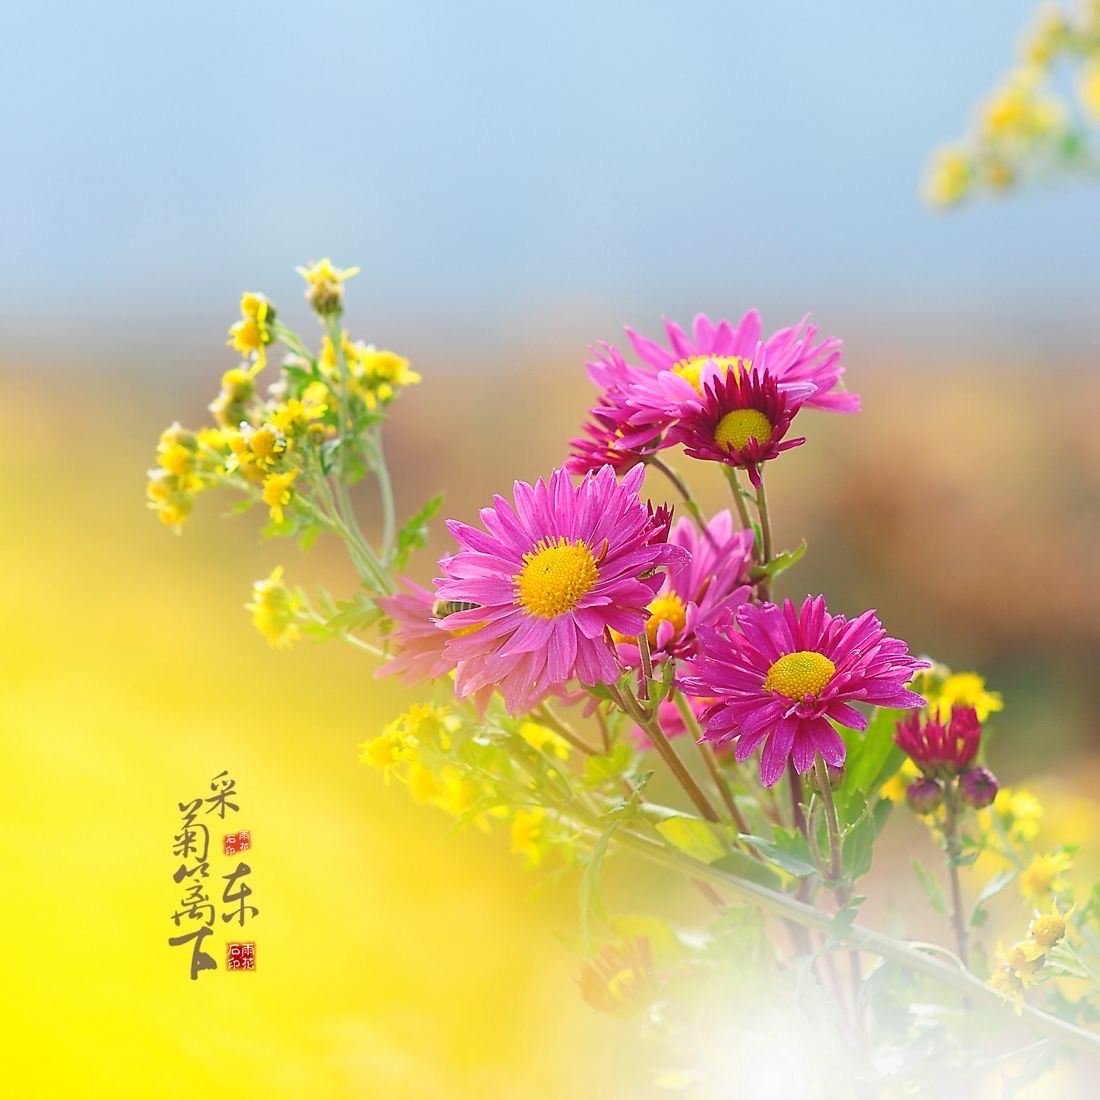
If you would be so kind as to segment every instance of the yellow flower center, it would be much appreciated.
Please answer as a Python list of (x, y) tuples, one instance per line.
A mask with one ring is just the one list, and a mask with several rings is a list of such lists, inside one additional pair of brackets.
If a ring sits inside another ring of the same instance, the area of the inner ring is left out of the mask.
[(770, 666), (763, 686), (765, 690), (778, 692), (792, 699), (804, 699), (819, 695), (835, 674), (836, 668), (832, 661), (822, 654), (814, 651), (796, 651), (782, 656)]
[(723, 368), (723, 373), (733, 372), (738, 375), (741, 370), (751, 365), (748, 361), (739, 357), (731, 357), (696, 355), (679, 361), (671, 368), (673, 373), (682, 377), (691, 384), (696, 391), (702, 396), (703, 391), (701, 378), (703, 369), (708, 362), (713, 362)]
[(651, 647), (655, 647), (658, 627), (663, 622), (670, 622), (677, 633), (685, 626), (686, 616), (686, 607), (684, 603), (675, 593), (670, 592), (659, 596), (649, 603), (648, 608), (650, 616), (645, 625), (646, 634)]
[(727, 413), (719, 422), (714, 433), (714, 441), (722, 446), (738, 450), (744, 448), (752, 437), (760, 443), (765, 444), (770, 443), (772, 436), (772, 424), (763, 413), (755, 409), (742, 409)]
[(1030, 938), (1040, 945), (1047, 948), (1055, 946), (1065, 936), (1066, 928), (1065, 921), (1061, 918), (1049, 915), (1036, 917), (1029, 928)]
[(547, 619), (552, 619), (572, 609), (581, 598), (595, 586), (599, 579), (595, 558), (587, 545), (581, 540), (571, 541), (562, 536), (554, 539), (540, 541), (533, 550), (523, 556), (524, 565), (522, 571), (514, 577), (517, 588), (516, 597), (529, 614)]

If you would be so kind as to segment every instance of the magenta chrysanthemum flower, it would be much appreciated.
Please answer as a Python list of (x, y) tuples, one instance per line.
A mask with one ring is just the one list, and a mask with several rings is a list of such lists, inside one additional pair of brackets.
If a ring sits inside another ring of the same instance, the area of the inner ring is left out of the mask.
[(980, 745), (981, 727), (974, 707), (955, 703), (952, 707), (949, 720), (946, 724), (933, 715), (923, 721), (920, 714), (911, 714), (897, 724), (895, 742), (920, 768), (925, 775), (934, 778), (942, 778), (952, 776), (967, 767), (976, 757)]
[(616, 680), (620, 672), (608, 631), (636, 634), (645, 627), (646, 607), (663, 580), (658, 570), (686, 566), (688, 554), (682, 547), (667, 544), (668, 517), (653, 514), (637, 496), (645, 468), (637, 465), (617, 484), (613, 468), (606, 466), (574, 486), (564, 470), (555, 470), (548, 483), (514, 483), (514, 506), (500, 496), (480, 512), (485, 531), (451, 520), (447, 526), (461, 547), (458, 553), (439, 562), (446, 576), (435, 585), (440, 598), (477, 604), (476, 609), (450, 615), (445, 622), (451, 634), (443, 653), (456, 667), (455, 691), (462, 697), (490, 684), (500, 686), (509, 713), (528, 708), (544, 693), (575, 678), (587, 685)]
[(596, 471), (604, 465), (611, 465), (617, 474), (622, 474), (640, 462), (656, 449), (653, 443), (644, 443), (639, 447), (626, 447), (624, 427), (627, 421), (622, 408), (604, 396), (597, 405), (589, 411), (589, 419), (581, 428), (585, 434), (570, 441), (570, 456), (565, 464), (568, 472), (579, 475)]
[(867, 727), (867, 717), (849, 704), (856, 701), (894, 708), (923, 707), (926, 700), (905, 688), (916, 670), (931, 666), (910, 656), (904, 642), (888, 637), (872, 610), (853, 620), (828, 614), (823, 597), (807, 597), (799, 610), (787, 599), (781, 608), (773, 604), (743, 606), (736, 614), (736, 630), (700, 631), (700, 652), (682, 686), (688, 694), (716, 699), (705, 712), (704, 740), (721, 745), (736, 741), (735, 759), (742, 762), (763, 743), (760, 775), (765, 786), (772, 787), (780, 780), (789, 757), (800, 774), (810, 769), (818, 752), (827, 763), (839, 766), (845, 761), (845, 746), (831, 721), (859, 731)]
[(388, 638), (396, 647), (390, 659), (378, 669), (376, 676), (399, 675), (403, 683), (413, 684), (436, 678), (449, 673), (455, 665), (442, 655), (447, 635), (438, 628), (433, 612), (435, 598), (432, 593), (406, 578), (401, 578), (402, 583), (408, 591), (377, 599), (378, 605), (393, 622), (394, 626)]
[(667, 443), (683, 443), (687, 455), (746, 469), (754, 486), (760, 488), (759, 465), (782, 452), (806, 442), (803, 437), (788, 440), (784, 438), (800, 406), (778, 391), (775, 381), (766, 370), (761, 374), (754, 372), (731, 372), (707, 385), (703, 405), (686, 413), (668, 433)]
[(780, 330), (761, 342), (761, 319), (757, 310), (749, 310), (735, 326), (725, 319), (715, 324), (704, 313), (695, 316), (691, 338), (679, 325), (665, 319), (669, 349), (627, 328), (627, 333), (639, 357), (658, 371), (692, 377), (707, 360), (747, 360), (757, 366), (762, 351), (769, 370), (779, 383), (811, 383), (813, 388), (805, 403), (810, 406), (838, 412), (857, 413), (860, 407), (858, 396), (837, 389), (844, 371), (840, 363), (841, 340), (831, 337), (815, 345), (816, 327), (807, 324), (808, 315), (797, 325)]
[[(714, 628), (732, 622), (734, 612), (751, 596), (747, 581), (753, 553), (753, 532), (746, 530), (733, 531), (733, 520), (728, 510), (716, 514), (701, 533), (693, 521), (685, 517), (676, 522), (668, 541), (684, 548), (690, 556), (690, 564), (678, 573), (666, 576), (660, 590), (648, 606), (650, 614), (645, 629), (654, 663), (668, 658), (692, 656), (696, 650), (696, 632), (700, 626)], [(627, 637), (617, 637), (620, 661), (629, 667), (638, 667), (641, 659), (636, 639)]]

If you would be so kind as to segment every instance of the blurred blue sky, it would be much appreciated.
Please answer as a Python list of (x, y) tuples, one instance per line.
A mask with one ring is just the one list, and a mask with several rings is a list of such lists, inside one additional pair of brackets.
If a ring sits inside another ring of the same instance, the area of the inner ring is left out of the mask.
[(0, 181), (0, 319), (17, 341), (43, 309), (135, 315), (222, 315), (241, 287), (263, 287), (281, 301), (299, 296), (293, 264), (324, 254), (366, 267), (372, 311), (457, 318), (479, 328), (547, 310), (631, 310), (687, 314), (698, 304), (730, 314), (761, 300), (849, 310), (872, 300), (928, 326), (978, 310), (984, 320), (1077, 322), (1100, 277), (1095, 193), (1076, 187), (937, 217), (922, 206), (916, 187), (929, 150), (964, 131), (972, 105), (1006, 67), (1032, 6), (1027, 0), (927, 0), (919, 4), (801, 0), (769, 3), (558, 0), (554, 3), (435, 2), (291, 4), (121, 2), (64, 4), (49, 1), (8, 6), (3, 18), (0, 94), (7, 167)]

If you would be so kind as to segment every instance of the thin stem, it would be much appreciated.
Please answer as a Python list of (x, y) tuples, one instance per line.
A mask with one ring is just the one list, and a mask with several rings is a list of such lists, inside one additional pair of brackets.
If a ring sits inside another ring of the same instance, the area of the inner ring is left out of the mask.
[(830, 856), (829, 881), (833, 889), (840, 893), (842, 889), (841, 841), (836, 807), (825, 761), (821, 755), (817, 754), (815, 760), (815, 771), (821, 799), (825, 809), (829, 842)]
[(752, 530), (752, 525), (744, 498), (744, 496), (737, 473), (736, 468), (724, 465), (722, 469), (731, 489), (743, 529)]
[(705, 518), (698, 504), (692, 495), (689, 487), (684, 479), (673, 469), (656, 456), (652, 455), (647, 459), (647, 463), (662, 472), (672, 484), (680, 495), (685, 507), (712, 546), (716, 546), (716, 539), (707, 526)]
[(375, 462), (375, 471), (379, 484), (383, 514), (383, 530), (382, 561), (388, 562), (393, 551), (396, 525), (394, 500), (392, 484), (383, 449), (381, 424), (372, 432), (372, 438)]
[(569, 743), (587, 755), (592, 756), (598, 755), (598, 751), (589, 745), (574, 731), (570, 725), (556, 715), (547, 703), (542, 703), (533, 713)]
[(721, 819), (711, 802), (678, 756), (660, 727), (656, 717), (644, 710), (630, 694), (623, 695), (615, 685), (606, 685), (616, 703), (642, 727), (676, 779), (704, 818), (714, 823), (720, 823)]
[(789, 760), (787, 770), (793, 824), (804, 836), (808, 835), (807, 823), (802, 808), (802, 783), (801, 778), (794, 766), (793, 760)]
[[(718, 764), (711, 747), (702, 740), (702, 733), (695, 714), (687, 698), (679, 691), (675, 691), (674, 696), (675, 702), (688, 730), (696, 744), (706, 767), (739, 833), (744, 834), (750, 833), (748, 826), (735, 800), (732, 792)], [(759, 858), (759, 853), (750, 847), (750, 851)]]
[(641, 677), (639, 685), (638, 698), (644, 702), (649, 700), (649, 684), (653, 674), (652, 660), (647, 631), (643, 628), (642, 632), (637, 637), (641, 663)]
[(962, 896), (958, 862), (961, 852), (958, 828), (958, 796), (956, 782), (952, 779), (944, 784), (944, 809), (945, 813), (944, 828), (945, 847), (952, 902), (951, 911), (951, 921), (956, 941), (956, 950), (964, 965), (969, 968), (966, 924)]
[[(759, 474), (759, 485), (756, 495), (756, 503), (760, 521), (762, 540), (762, 566), (766, 566), (772, 561), (772, 533), (763, 472), (762, 467)], [(770, 584), (768, 579), (765, 575), (759, 586), (760, 597), (764, 600), (770, 600)]]

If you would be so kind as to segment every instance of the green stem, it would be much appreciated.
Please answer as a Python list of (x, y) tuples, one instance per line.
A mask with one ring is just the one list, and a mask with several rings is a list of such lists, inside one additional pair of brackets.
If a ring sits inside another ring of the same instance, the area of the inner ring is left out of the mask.
[(716, 545), (715, 537), (708, 529), (705, 518), (698, 504), (692, 495), (689, 487), (684, 479), (673, 469), (654, 454), (647, 459), (647, 463), (662, 472), (677, 490), (685, 507), (712, 546)]
[(723, 465), (723, 471), (731, 490), (743, 529), (752, 530), (752, 523), (745, 503), (744, 496), (737, 473), (736, 468), (729, 466)]
[[(674, 691), (675, 702), (688, 730), (696, 744), (705, 765), (736, 827), (741, 834), (749, 834), (750, 830), (735, 800), (732, 792), (715, 758), (711, 747), (702, 740), (702, 733), (695, 715), (687, 698), (679, 691)], [(749, 851), (758, 858), (762, 857), (750, 846)]]
[(568, 723), (558, 717), (546, 703), (542, 703), (534, 710), (534, 715), (548, 725), (566, 741), (585, 754), (591, 756), (598, 755), (598, 751), (586, 743), (572, 728)]
[(826, 763), (821, 754), (815, 756), (815, 771), (821, 799), (825, 809), (830, 852), (829, 885), (839, 896), (842, 891), (842, 875), (841, 842), (837, 812)]
[(713, 823), (721, 823), (721, 817), (679, 757), (663, 732), (656, 717), (642, 708), (628, 691), (624, 696), (615, 685), (607, 685), (609, 691), (617, 704), (642, 727), (678, 782), (703, 817)]
[(957, 953), (964, 965), (969, 966), (968, 959), (967, 934), (958, 863), (961, 852), (958, 829), (958, 793), (955, 779), (944, 782), (944, 831), (946, 860), (949, 877), (952, 902), (951, 921), (955, 936)]
[(384, 526), (383, 531), (382, 560), (388, 564), (394, 548), (395, 528), (395, 509), (392, 483), (383, 451), (381, 424), (373, 432), (373, 447), (375, 463), (375, 471), (379, 484), (383, 513)]
[[(762, 565), (766, 567), (772, 561), (772, 532), (762, 466), (759, 474), (760, 484), (756, 494), (756, 503), (760, 521), (762, 540)], [(759, 584), (760, 597), (765, 601), (770, 599), (770, 582), (766, 576)]]

